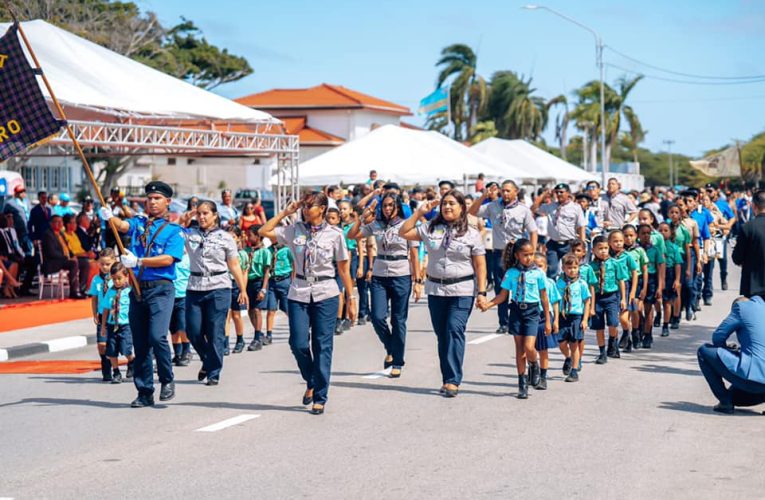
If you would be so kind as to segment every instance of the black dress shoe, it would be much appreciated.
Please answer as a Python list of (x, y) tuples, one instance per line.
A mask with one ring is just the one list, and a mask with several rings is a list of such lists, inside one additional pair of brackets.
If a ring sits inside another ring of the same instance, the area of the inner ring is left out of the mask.
[(133, 370), (134, 363), (135, 362), (132, 361), (128, 362), (127, 367), (125, 378), (129, 380), (133, 379), (134, 369)]
[(713, 411), (720, 413), (727, 414), (729, 415), (734, 413), (734, 408), (732, 405), (728, 406), (729, 405), (723, 405), (718, 403), (718, 404), (713, 407)]
[(160, 392), (159, 401), (169, 401), (175, 397), (175, 386), (174, 382), (170, 382), (166, 384), (162, 384)]
[(523, 375), (519, 375), (518, 380), (518, 388), (519, 388), (517, 396), (518, 399), (528, 399), (528, 379), (526, 375)]
[(615, 347), (615, 338), (609, 336), (608, 340), (607, 351), (607, 356), (610, 357), (614, 357)]
[(568, 375), (571, 371), (572, 367), (572, 358), (568, 357), (570, 358), (565, 358), (562, 370), (564, 375)]
[(219, 380), (217, 379), (212, 378), (208, 379), (205, 385), (210, 386), (216, 386), (219, 384)]
[(652, 334), (648, 334), (643, 336), (642, 347), (645, 349), (651, 349), (652, 347)]
[(710, 298), (705, 298), (707, 299), (703, 299), (704, 305), (707, 306), (712, 306), (712, 299)]
[(366, 320), (362, 317), (357, 320), (357, 324), (358, 326), (362, 326), (366, 325)]
[(630, 332), (628, 331), (624, 331), (619, 341), (619, 347), (624, 350), (627, 346), (629, 342), (630, 338)]
[(207, 373), (203, 368), (199, 370), (198, 375), (198, 381), (203, 381), (206, 377), (207, 379)]
[(596, 359), (595, 364), (596, 364), (600, 365), (605, 364), (608, 362), (608, 358), (606, 354), (607, 353), (600, 353), (598, 357)]
[(191, 355), (192, 354), (188, 353), (184, 355), (182, 355), (179, 359), (178, 366), (183, 367), (188, 366), (190, 363), (191, 359)]
[(324, 405), (322, 404), (318, 404), (318, 403), (313, 405), (310, 411), (311, 414), (316, 415), (320, 415), (324, 413)]
[(540, 378), (540, 383), (533, 387), (537, 390), (546, 390), (547, 388), (547, 380), (546, 375)]
[(536, 387), (540, 383), (541, 379), (541, 371), (540, 366), (538, 361), (533, 363), (529, 363), (529, 373), (528, 382), (532, 387)]
[(304, 394), (303, 396), (302, 403), (303, 405), (307, 405), (311, 403), (313, 399), (313, 393), (314, 395), (313, 389), (307, 389)]
[(723, 280), (721, 284), (721, 289), (724, 290), (728, 290), (728, 285), (726, 280)]
[(686, 321), (691, 321), (693, 318), (693, 310), (691, 309), (687, 309), (686, 312)]
[(120, 371), (116, 370), (118, 371), (114, 371), (112, 376), (111, 383), (114, 384), (118, 384), (122, 383), (123, 379)]
[(131, 402), (131, 408), (141, 408), (155, 405), (154, 402), (153, 396), (149, 395), (139, 395), (136, 399)]
[(663, 325), (662, 328), (661, 337), (668, 337), (670, 334), (668, 325)]

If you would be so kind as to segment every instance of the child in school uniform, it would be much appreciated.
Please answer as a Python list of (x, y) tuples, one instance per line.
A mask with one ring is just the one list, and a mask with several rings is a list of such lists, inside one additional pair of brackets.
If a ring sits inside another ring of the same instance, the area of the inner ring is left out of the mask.
[[(580, 273), (580, 277), (587, 283), (591, 283), (597, 279), (588, 260), (588, 246), (585, 241), (577, 239), (571, 243), (571, 253), (579, 259)], [(580, 352), (584, 353), (584, 347), (586, 340), (583, 338), (580, 344)], [(581, 372), (582, 368), (582, 357), (577, 365), (578, 370)], [(591, 288), (591, 295), (594, 295), (594, 288)], [(565, 357), (567, 353), (563, 353)]]
[[(540, 319), (537, 332), (535, 348), (539, 354), (540, 362), (540, 383), (533, 388), (539, 390), (547, 390), (547, 375), (549, 367), (549, 350), (559, 346), (560, 341), (558, 333), (559, 329), (559, 306), (561, 298), (554, 279), (546, 277), (546, 289), (550, 306), (550, 311), (549, 318), (545, 317), (545, 313), (541, 303), (539, 308)], [(534, 257), (534, 261), (537, 267), (547, 276), (547, 264), (546, 255), (541, 253), (536, 253)], [(552, 332), (548, 334), (545, 333), (546, 323), (547, 319), (551, 320), (552, 326)]]
[(577, 382), (579, 378), (580, 364), (585, 330), (588, 324), (591, 307), (591, 289), (580, 273), (579, 257), (573, 254), (566, 254), (562, 260), (562, 267), (563, 271), (555, 284), (561, 298), (559, 309), (559, 328), (560, 348), (566, 357), (563, 366), (563, 372), (566, 377), (565, 382)]
[(625, 225), (622, 229), (624, 240), (625, 251), (630, 255), (637, 265), (638, 271), (637, 285), (635, 298), (632, 304), (628, 304), (628, 309), (630, 313), (631, 332), (629, 341), (624, 352), (630, 352), (639, 348), (642, 342), (641, 319), (641, 315), (645, 298), (647, 294), (648, 280), (648, 273), (647, 269), (648, 259), (644, 249), (638, 243), (637, 229), (631, 225)]
[[(485, 304), (482, 309), (484, 311), (511, 298), (509, 318), (509, 333), (514, 335), (515, 351), (519, 382), (518, 399), (528, 398), (528, 385), (538, 386), (541, 378), (541, 372), (536, 347), (536, 339), (540, 317), (538, 309), (541, 302), (545, 319), (545, 334), (551, 333), (550, 308), (546, 289), (547, 285), (546, 275), (534, 263), (534, 248), (528, 239), (521, 239), (512, 244), (508, 244), (504, 252), (504, 267), (507, 271), (502, 281), (500, 291), (493, 300)], [(528, 362), (529, 376), (525, 375)]]
[(665, 285), (662, 292), (663, 306), (663, 320), (661, 336), (665, 337), (669, 336), (669, 324), (677, 315), (679, 318), (679, 306), (676, 302), (680, 295), (683, 258), (681, 250), (674, 242), (675, 234), (674, 228), (670, 224), (664, 223), (659, 224), (659, 231), (665, 239), (665, 277), (664, 281)]
[(624, 233), (620, 230), (614, 230), (608, 235), (608, 239), (611, 256), (625, 268), (628, 278), (625, 283), (626, 301), (627, 307), (620, 312), (620, 321), (623, 332), (618, 347), (625, 350), (630, 347), (631, 341), (630, 333), (631, 325), (631, 310), (635, 303), (638, 284), (638, 265), (629, 253), (625, 249), (625, 242)]
[(289, 291), (294, 273), (294, 258), (292, 252), (288, 247), (276, 244), (269, 247), (272, 253), (273, 269), (269, 279), (266, 303), (266, 332), (265, 345), (271, 344), (273, 340), (273, 330), (277, 309), (287, 314), (287, 300)]
[[(233, 320), (236, 337), (233, 353), (237, 354), (243, 351), (245, 346), (244, 337), (244, 323), (241, 315), (241, 311), (246, 309), (246, 305), (240, 304), (238, 300), (240, 292), (239, 286), (233, 276), (229, 273), (231, 280), (231, 300), (226, 322), (226, 336), (229, 336), (230, 325)], [(229, 226), (229, 231), (237, 245), (239, 261), (243, 276), (247, 279), (247, 271), (249, 268), (249, 254), (244, 248), (244, 240), (242, 231), (239, 226)]]
[(190, 261), (187, 253), (184, 251), (183, 258), (176, 265), (176, 278), (173, 283), (175, 290), (173, 309), (170, 324), (171, 341), (173, 346), (174, 356), (172, 360), (175, 366), (183, 367), (189, 365), (191, 360), (191, 345), (186, 333), (186, 294), (190, 273)]
[(112, 284), (108, 289), (104, 298), (104, 302), (107, 306), (102, 313), (102, 327), (107, 333), (107, 345), (106, 354), (110, 361), (112, 370), (112, 384), (118, 384), (122, 382), (122, 378), (117, 358), (120, 354), (126, 357), (129, 364), (133, 362), (134, 357), (133, 352), (132, 336), (129, 323), (130, 290), (128, 272), (127, 268), (121, 262), (115, 262), (110, 269)]
[[(111, 283), (111, 278), (110, 271), (112, 266), (116, 261), (116, 256), (113, 248), (105, 248), (99, 252), (97, 264), (100, 272), (91, 280), (91, 284), (87, 294), (91, 297), (91, 305), (94, 322), (96, 326), (96, 334), (97, 348), (101, 362), (102, 382), (110, 382), (112, 378), (111, 363), (106, 355), (107, 339), (105, 330), (101, 328), (102, 319), (101, 315), (105, 306), (103, 299)], [(128, 368), (130, 377), (132, 375), (132, 366)]]
[(666, 246), (660, 247), (652, 243), (652, 236), (653, 228), (649, 225), (645, 224), (641, 224), (638, 229), (638, 235), (641, 246), (645, 251), (648, 260), (647, 265), (647, 270), (648, 274), (643, 321), (643, 326), (642, 347), (647, 349), (651, 348), (653, 340), (652, 336), (654, 304), (661, 303), (662, 293), (664, 286), (664, 271), (665, 263), (664, 254)]
[[(591, 309), (591, 326), (596, 332), (598, 345), (600, 353), (596, 360), (596, 364), (606, 364), (609, 357), (620, 358), (620, 353), (617, 339), (620, 311), (626, 310), (626, 300), (625, 281), (629, 278), (623, 265), (610, 256), (610, 250), (607, 238), (603, 236), (597, 236), (593, 241), (593, 258), (591, 265), (595, 278), (588, 283), (592, 288), (594, 299)], [(608, 326), (609, 337), (608, 342), (608, 347), (606, 351), (605, 330)]]
[(246, 350), (250, 351), (257, 351), (263, 349), (264, 335), (262, 331), (263, 318), (261, 310), (267, 298), (267, 289), (272, 263), (272, 253), (264, 247), (262, 239), (258, 233), (262, 225), (253, 225), (246, 231), (249, 244), (248, 253), (249, 267), (247, 275), (247, 294), (249, 298), (249, 309), (248, 313), (252, 325), (255, 331), (253, 339)]

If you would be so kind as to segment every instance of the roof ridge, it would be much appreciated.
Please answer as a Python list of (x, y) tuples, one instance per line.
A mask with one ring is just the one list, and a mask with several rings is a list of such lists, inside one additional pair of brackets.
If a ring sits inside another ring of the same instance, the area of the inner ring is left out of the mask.
[(337, 94), (358, 104), (363, 106), (365, 104), (361, 100), (357, 99), (350, 95), (338, 89), (344, 89), (344, 87), (337, 85), (325, 83), (321, 83), (323, 84), (319, 85), (325, 87)]

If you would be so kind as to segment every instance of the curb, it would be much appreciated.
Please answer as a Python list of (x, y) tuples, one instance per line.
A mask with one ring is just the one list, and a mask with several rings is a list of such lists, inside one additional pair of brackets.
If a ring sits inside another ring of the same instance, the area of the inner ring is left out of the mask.
[(4, 348), (0, 348), (0, 362), (13, 360), (19, 358), (42, 354), (66, 351), (83, 347), (96, 343), (96, 336), (70, 336), (43, 342), (31, 343), (8, 347)]

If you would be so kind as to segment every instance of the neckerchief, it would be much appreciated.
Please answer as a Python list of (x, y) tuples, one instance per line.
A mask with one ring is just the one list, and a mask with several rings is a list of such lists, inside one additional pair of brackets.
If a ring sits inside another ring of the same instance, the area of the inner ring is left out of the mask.
[(602, 294), (604, 293), (606, 267), (605, 265), (608, 259), (601, 261), (597, 259), (593, 259), (593, 263), (598, 263), (599, 267), (598, 279), (599, 293)]
[(500, 220), (501, 224), (505, 224), (509, 219), (507, 212), (508, 212), (516, 207), (520, 204), (520, 200), (516, 198), (515, 200), (506, 204), (502, 199), (501, 203), (503, 208), (500, 216)]
[(446, 227), (445, 231), (445, 235), (442, 241), (442, 247), (444, 250), (448, 250), (450, 245), (453, 238), (452, 232), (452, 228), (451, 226), (447, 224)]
[(304, 247), (303, 262), (303, 276), (308, 276), (308, 270), (309, 270), (316, 265), (318, 253), (317, 251), (319, 238), (316, 236), (327, 226), (327, 222), (323, 222), (318, 226), (313, 226), (304, 222), (303, 224), (308, 232), (308, 238)]
[(516, 302), (521, 303), (525, 303), (526, 289), (526, 273), (536, 268), (535, 264), (527, 267), (517, 264), (516, 267), (520, 273), (517, 290), (517, 294), (519, 298)]
[(383, 234), (381, 240), (381, 245), (383, 252), (388, 253), (388, 249), (398, 233), (395, 229), (395, 227), (401, 219), (397, 215), (396, 217), (387, 222), (383, 222)]
[(579, 279), (578, 275), (575, 279), (570, 279), (564, 272), (563, 277), (565, 285), (566, 284), (563, 295), (562, 299), (563, 303), (562, 312), (563, 316), (565, 317), (571, 306), (571, 284), (575, 283)]
[(119, 320), (120, 304), (121, 293), (124, 287), (122, 288), (115, 288), (116, 292), (117, 292), (113, 301), (111, 309), (113, 319), (115, 325), (118, 325)]
[[(147, 218), (144, 225), (144, 229), (138, 239), (145, 251), (146, 251), (149, 237), (149, 233), (155, 221), (162, 220), (168, 220), (169, 215), (165, 213), (165, 215), (161, 217), (151, 218)], [(148, 255), (145, 256), (149, 257)]]

